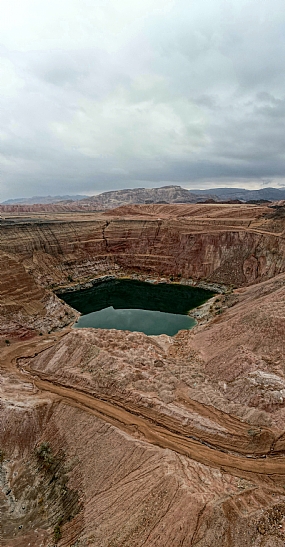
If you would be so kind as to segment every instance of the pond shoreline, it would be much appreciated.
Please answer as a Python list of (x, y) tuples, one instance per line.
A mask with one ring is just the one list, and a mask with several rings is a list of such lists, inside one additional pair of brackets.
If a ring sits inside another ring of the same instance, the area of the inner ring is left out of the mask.
[[(124, 325), (128, 316), (128, 325), (120, 327), (124, 330), (132, 330), (133, 324), (129, 323), (131, 314), (137, 314), (133, 310), (156, 311), (166, 313), (166, 324), (170, 317), (170, 313), (174, 316), (185, 315), (196, 323), (191, 328), (205, 320), (205, 315), (209, 316), (209, 309), (216, 298), (226, 288), (203, 282), (198, 283), (188, 279), (169, 280), (165, 278), (151, 278), (145, 275), (120, 276), (110, 275), (104, 275), (83, 283), (77, 283), (71, 286), (59, 288), (56, 292), (66, 303), (86, 317), (83, 327), (106, 328), (116, 328), (114, 321), (115, 316), (123, 313), (119, 321)], [(134, 284), (131, 300), (121, 283)], [(96, 295), (97, 303), (101, 301), (102, 307), (93, 307), (92, 293)], [(139, 327), (134, 330), (142, 331), (153, 336), (156, 332), (148, 332)], [(134, 293), (140, 294), (137, 301), (133, 299)], [(173, 302), (172, 306), (165, 303), (165, 290), (167, 295), (166, 302)], [(179, 330), (184, 330), (183, 325)], [(106, 300), (104, 293), (108, 295)], [(136, 287), (140, 288), (138, 293)], [(197, 294), (202, 295), (202, 299)], [(110, 297), (111, 292), (114, 296)], [(145, 288), (141, 287), (145, 284)], [(113, 308), (113, 312), (109, 311)]]
[(117, 280), (135, 280), (155, 284), (177, 284), (212, 291), (218, 294), (224, 294), (232, 290), (232, 288), (226, 285), (204, 281), (199, 281), (189, 278), (179, 278), (171, 279), (159, 276), (150, 276), (146, 274), (114, 275), (110, 274), (90, 279), (87, 281), (56, 287), (52, 289), (55, 294), (59, 296), (66, 293), (78, 291), (94, 287), (98, 284), (108, 281)]

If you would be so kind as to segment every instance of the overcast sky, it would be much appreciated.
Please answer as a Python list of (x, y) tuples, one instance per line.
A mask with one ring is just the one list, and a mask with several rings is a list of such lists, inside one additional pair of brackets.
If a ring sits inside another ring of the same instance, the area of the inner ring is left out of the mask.
[(180, 184), (188, 188), (203, 188), (219, 186), (237, 186), (250, 188), (285, 185), (285, 5), (283, 0), (1, 0), (0, 37), (0, 201), (13, 197), (53, 194), (96, 193), (112, 189)]

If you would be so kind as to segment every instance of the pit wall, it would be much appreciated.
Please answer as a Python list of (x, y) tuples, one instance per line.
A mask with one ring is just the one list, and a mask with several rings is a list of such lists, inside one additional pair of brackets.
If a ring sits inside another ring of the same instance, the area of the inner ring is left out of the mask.
[(81, 282), (98, 276), (126, 272), (143, 272), (159, 276), (167, 275), (239, 286), (247, 285), (268, 279), (285, 271), (285, 246), (284, 239), (276, 234), (261, 232), (240, 226), (215, 225), (203, 226), (203, 230), (195, 221), (165, 220), (110, 219), (106, 221), (55, 222), (6, 226), (1, 229), (0, 240), (0, 252), (11, 255), (22, 263), (27, 273), (31, 274), (38, 284), (46, 288), (74, 282)]

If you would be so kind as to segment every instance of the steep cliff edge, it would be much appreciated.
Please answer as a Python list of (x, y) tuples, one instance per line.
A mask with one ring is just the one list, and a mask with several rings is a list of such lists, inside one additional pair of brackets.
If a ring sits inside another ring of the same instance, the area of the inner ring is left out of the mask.
[(11, 337), (26, 339), (32, 337), (36, 334), (49, 332), (55, 328), (61, 328), (68, 324), (76, 319), (77, 313), (62, 302), (50, 291), (43, 288), (37, 283), (33, 276), (28, 273), (24, 267), (23, 261), (15, 254), (7, 254), (0, 251), (0, 269), (1, 273), (0, 282), (0, 339), (6, 339), (7, 344), (11, 342)]

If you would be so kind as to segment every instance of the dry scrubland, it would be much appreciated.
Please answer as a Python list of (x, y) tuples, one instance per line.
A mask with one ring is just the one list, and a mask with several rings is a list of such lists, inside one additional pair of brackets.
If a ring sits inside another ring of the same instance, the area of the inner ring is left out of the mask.
[[(285, 543), (285, 373), (284, 365), (285, 313), (285, 217), (282, 206), (276, 210), (262, 205), (132, 205), (101, 213), (57, 211), (6, 212), (0, 226), (0, 344), (1, 348), (0, 507), (1, 514), (0, 545), (7, 547), (88, 547), (217, 547), (283, 547)], [(66, 286), (81, 286), (102, 275), (135, 276), (223, 284), (227, 290), (211, 300), (198, 325), (193, 331), (182, 331), (172, 338), (165, 335), (149, 337), (141, 333), (86, 329), (74, 331), (71, 327), (77, 315), (52, 292)]]

